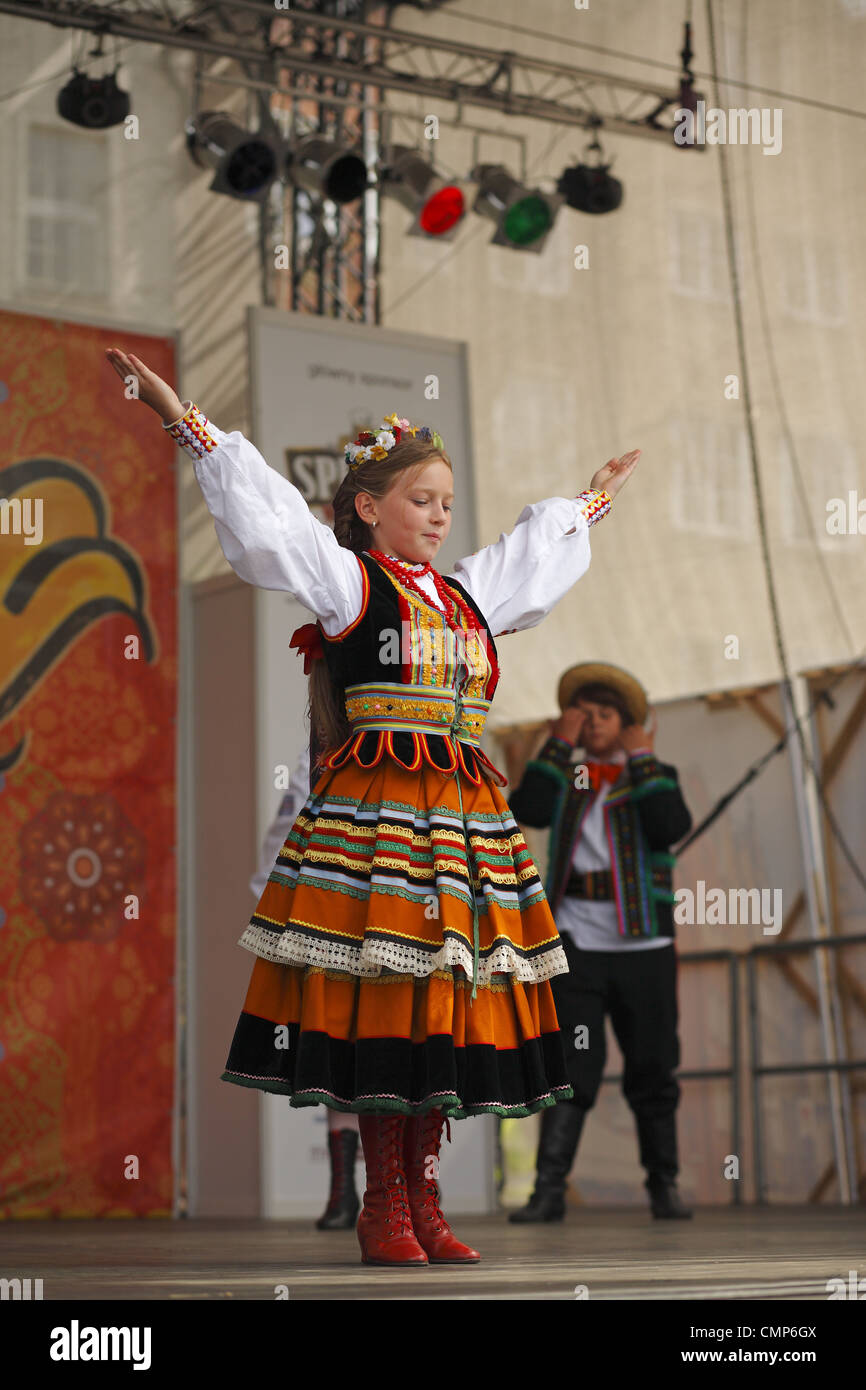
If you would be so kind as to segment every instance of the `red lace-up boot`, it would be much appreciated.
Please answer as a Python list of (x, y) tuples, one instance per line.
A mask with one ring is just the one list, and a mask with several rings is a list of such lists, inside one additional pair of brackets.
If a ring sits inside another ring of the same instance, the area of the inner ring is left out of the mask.
[(437, 1180), (442, 1129), (444, 1123), (450, 1143), (450, 1125), (436, 1109), (423, 1116), (407, 1118), (405, 1128), (404, 1151), (411, 1217), (416, 1237), (431, 1263), (477, 1263), (482, 1258), (477, 1251), (457, 1240), (450, 1228), (439, 1206), (440, 1193)]
[(363, 1263), (381, 1265), (428, 1265), (427, 1256), (414, 1234), (407, 1196), (407, 1182), (403, 1164), (403, 1136), (406, 1120), (403, 1114), (359, 1114), (359, 1127), (366, 1168), (366, 1188), (357, 1228)]

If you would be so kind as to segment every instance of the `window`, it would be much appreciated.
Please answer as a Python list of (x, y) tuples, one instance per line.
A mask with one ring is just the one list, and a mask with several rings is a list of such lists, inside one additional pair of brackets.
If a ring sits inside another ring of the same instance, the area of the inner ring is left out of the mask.
[(27, 191), (24, 220), (23, 274), (28, 287), (65, 291), (74, 294), (108, 297), (109, 285), (106, 226), (108, 215), (108, 145), (104, 133), (69, 130), (58, 127), (31, 126), (28, 132), (27, 167)]
[(577, 410), (573, 379), (568, 373), (558, 373), (551, 367), (541, 373), (509, 373), (493, 403), (490, 416), (492, 456), (497, 459), (497, 489), (501, 492), (513, 490), (514, 499), (525, 494), (530, 480), (533, 454), (543, 453), (551, 495), (574, 496), (589, 485), (583, 479), (601, 464), (582, 462), (591, 454), (586, 440), (581, 437), (577, 427)]
[(713, 535), (745, 539), (752, 536), (754, 529), (754, 504), (745, 429), (739, 421), (726, 422), (681, 418), (671, 423), (673, 490), (673, 520), (679, 528)]
[(798, 472), (802, 480), (802, 488), (798, 482), (786, 439), (781, 440), (779, 453), (780, 511), (783, 536), (791, 544), (814, 544), (816, 540), (822, 549), (833, 550), (841, 545), (857, 543), (857, 535), (833, 534), (827, 531), (828, 502), (839, 499), (847, 514), (851, 510), (849, 494), (854, 493), (854, 525), (857, 526), (857, 501), (864, 493), (855, 455), (850, 445), (836, 438), (825, 436), (807, 436), (795, 441)]
[[(721, 301), (729, 298), (729, 276), (722, 219), (701, 209), (680, 207), (671, 209), (669, 274), (672, 287), (679, 293), (703, 299)], [(690, 151), (687, 157), (698, 160), (706, 156)]]
[(784, 310), (790, 317), (818, 324), (838, 325), (847, 319), (844, 277), (837, 247), (829, 240), (809, 240), (796, 235), (786, 234), (777, 259)]

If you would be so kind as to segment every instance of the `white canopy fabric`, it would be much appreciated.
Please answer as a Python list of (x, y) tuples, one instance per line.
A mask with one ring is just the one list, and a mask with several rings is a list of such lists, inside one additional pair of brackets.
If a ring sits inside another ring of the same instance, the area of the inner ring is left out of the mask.
[[(723, 83), (719, 108), (767, 108), (763, 130), (781, 146), (775, 154), (747, 142), (689, 150), (639, 137), (600, 134), (603, 147), (626, 191), (619, 210), (595, 217), (563, 207), (540, 255), (491, 245), (492, 222), (469, 215), (451, 244), (406, 236), (408, 213), (392, 200), (383, 199), (382, 323), (469, 342), (480, 546), (509, 529), (526, 501), (579, 492), (606, 459), (642, 447), (640, 467), (607, 518), (592, 531), (592, 567), (539, 628), (500, 640), (504, 672), (494, 709), (494, 726), (555, 714), (557, 681), (564, 667), (584, 659), (610, 660), (635, 672), (655, 701), (773, 681), (780, 676), (761, 549), (726, 239), (720, 160), (727, 160), (759, 473), (782, 629), (792, 672), (855, 659), (866, 646), (864, 592), (866, 525), (863, 394), (866, 377), (866, 260), (863, 119)], [(399, 25), (670, 85), (675, 91), (677, 73), (565, 45), (571, 38), (677, 64), (684, 8), (667, 0), (572, 10), (555, 0), (468, 0), (433, 16), (400, 7)], [(847, 0), (821, 6), (778, 0), (747, 8), (745, 0), (714, 3), (719, 73), (776, 91), (863, 110), (866, 5)], [(464, 119), (526, 136), (532, 181), (551, 191), (561, 170), (579, 159), (590, 137), (581, 131), (472, 110)], [(472, 163), (471, 135), (440, 124), (438, 141), (420, 142), (444, 173), (465, 175)], [(711, 67), (705, 5), (693, 5), (694, 70), (705, 74)], [(515, 142), (483, 136), (479, 159), (519, 169)], [(559, 43), (509, 32), (506, 22), (559, 36)], [(460, 20), (460, 12), (497, 18), (499, 30)], [(717, 104), (712, 81), (697, 79), (710, 107)], [(412, 99), (391, 93), (391, 103), (407, 110)], [(439, 109), (422, 97), (418, 117)], [(581, 246), (589, 266), (575, 268)]]

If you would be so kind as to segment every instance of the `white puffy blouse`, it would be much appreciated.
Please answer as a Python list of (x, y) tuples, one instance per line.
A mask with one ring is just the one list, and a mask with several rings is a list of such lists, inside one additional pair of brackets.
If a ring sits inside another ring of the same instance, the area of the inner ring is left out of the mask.
[[(340, 544), (331, 528), (312, 514), (299, 488), (267, 463), (256, 447), (240, 431), (223, 432), (192, 402), (184, 401), (185, 415), (163, 426), (193, 460), (195, 474), (211, 515), (224, 556), (240, 579), (260, 587), (288, 591), (320, 619), (324, 632), (335, 637), (355, 621), (362, 609), (362, 566), (355, 553)], [(455, 563), (450, 572), (462, 583), (484, 615), (493, 637), (536, 626), (590, 566), (589, 527), (607, 513), (612, 502), (606, 493), (590, 489), (572, 498), (554, 497), (525, 505), (510, 533)], [(429, 571), (417, 578), (432, 602), (442, 609)], [(426, 567), (403, 562), (410, 571)]]

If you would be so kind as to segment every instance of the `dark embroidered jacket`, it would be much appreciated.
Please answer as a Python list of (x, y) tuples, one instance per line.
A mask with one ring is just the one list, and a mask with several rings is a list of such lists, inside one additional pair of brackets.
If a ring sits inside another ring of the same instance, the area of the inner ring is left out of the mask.
[[(676, 768), (660, 762), (652, 753), (628, 757), (623, 776), (607, 792), (604, 809), (620, 935), (674, 937), (673, 906), (675, 899), (672, 880), (675, 857), (668, 848), (687, 834), (693, 822), (680, 790)], [(545, 890), (553, 913), (562, 901), (582, 823), (596, 794), (589, 788), (575, 787), (573, 778), (578, 765), (571, 762), (572, 745), (551, 736), (528, 764), (521, 782), (508, 798), (515, 819), (530, 827), (550, 827), (549, 858)]]

